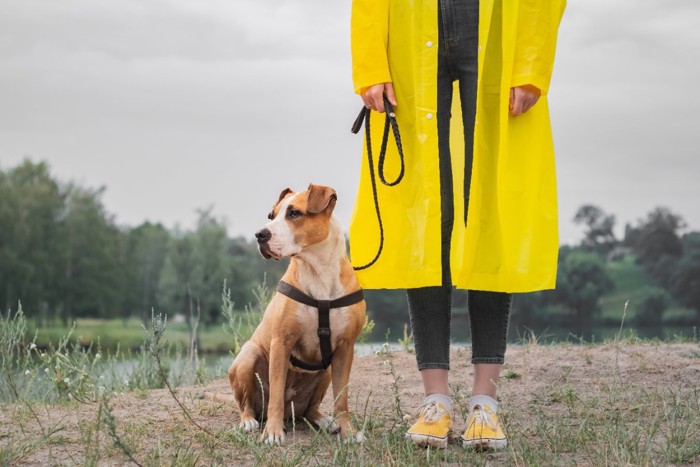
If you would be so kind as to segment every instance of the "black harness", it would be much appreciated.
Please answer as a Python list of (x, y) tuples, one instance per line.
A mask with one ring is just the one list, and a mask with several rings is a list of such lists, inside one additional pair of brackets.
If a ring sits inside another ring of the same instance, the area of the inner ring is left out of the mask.
[(280, 280), (277, 286), (277, 291), (295, 301), (318, 309), (318, 327), (317, 334), (319, 338), (322, 361), (320, 364), (307, 364), (290, 354), (290, 361), (293, 366), (309, 371), (325, 370), (330, 366), (332, 357), (331, 335), (329, 309), (346, 307), (360, 302), (364, 300), (363, 290), (361, 289), (349, 294), (334, 300), (317, 300), (307, 295), (293, 286), (285, 282)]

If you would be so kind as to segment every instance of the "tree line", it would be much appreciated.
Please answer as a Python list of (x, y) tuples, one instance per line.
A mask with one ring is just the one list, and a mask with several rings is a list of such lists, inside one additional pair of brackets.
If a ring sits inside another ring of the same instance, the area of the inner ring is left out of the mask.
[[(139, 316), (145, 321), (150, 319), (152, 309), (171, 315), (199, 310), (204, 325), (219, 321), (223, 280), (231, 290), (231, 298), (239, 309), (255, 301), (254, 290), (266, 276), (268, 285), (276, 283), (286, 267), (286, 262), (262, 261), (252, 238), (230, 237), (224, 222), (212, 215), (211, 209), (199, 210), (195, 227), (191, 230), (169, 229), (160, 224), (147, 222), (135, 227), (118, 226), (101, 201), (105, 188), (88, 188), (54, 179), (46, 163), (27, 160), (16, 167), (0, 172), (0, 303), (4, 310), (16, 309), (20, 300), (27, 315), (44, 323), (59, 319), (65, 323), (80, 317), (109, 318)], [(583, 238), (579, 245), (564, 245), (560, 249), (556, 290), (516, 295), (512, 320), (525, 324), (546, 323), (561, 324), (594, 322), (599, 314), (601, 298), (614, 289), (609, 266), (624, 258), (633, 257), (644, 273), (649, 286), (643, 299), (635, 304), (635, 318), (642, 324), (658, 324), (665, 309), (673, 302), (693, 310), (700, 322), (700, 232), (688, 231), (684, 219), (667, 208), (657, 207), (634, 225), (627, 225), (622, 239), (615, 236), (615, 217), (597, 206), (585, 205), (580, 208), (572, 220), (583, 228)], [(370, 290), (367, 294), (369, 316), (382, 328), (400, 325), (407, 321), (406, 300), (404, 291)], [(455, 310), (466, 309), (466, 292), (458, 291), (454, 296)]]
[(53, 177), (47, 163), (27, 161), (0, 173), (0, 303), (5, 311), (16, 310), (20, 301), (25, 314), (44, 323), (59, 319), (65, 323), (79, 317), (107, 318), (140, 316), (146, 321), (150, 319), (152, 309), (171, 315), (199, 310), (203, 324), (216, 322), (220, 314), (221, 295), (224, 278), (231, 291), (231, 299), (241, 307), (254, 301), (253, 291), (267, 274), (273, 280), (281, 275), (284, 264), (262, 261), (252, 240), (229, 237), (225, 222), (214, 217), (209, 209), (199, 210), (194, 230), (168, 229), (161, 224), (147, 222), (135, 227), (119, 226), (105, 208), (101, 199), (105, 188), (86, 188), (73, 183), (63, 183)]
[(541, 294), (533, 299), (541, 304), (561, 302), (568, 305), (577, 322), (591, 321), (600, 309), (600, 298), (614, 288), (606, 266), (631, 255), (643, 271), (648, 284), (644, 297), (635, 304), (635, 320), (642, 325), (657, 325), (661, 323), (663, 313), (672, 301), (695, 312), (695, 323), (700, 324), (700, 231), (687, 231), (687, 225), (681, 216), (664, 207), (656, 207), (634, 225), (626, 224), (623, 239), (617, 239), (614, 233), (615, 217), (592, 205), (585, 205), (578, 210), (573, 220), (584, 227), (584, 236), (579, 246), (560, 248), (557, 290)]

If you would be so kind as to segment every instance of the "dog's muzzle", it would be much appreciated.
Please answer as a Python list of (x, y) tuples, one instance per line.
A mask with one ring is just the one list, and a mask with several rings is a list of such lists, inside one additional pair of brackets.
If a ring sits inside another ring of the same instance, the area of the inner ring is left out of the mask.
[(268, 228), (264, 228), (255, 233), (255, 236), (259, 245), (259, 250), (261, 254), (265, 259), (269, 259), (275, 257), (270, 248), (269, 243), (270, 238), (271, 240), (272, 234)]

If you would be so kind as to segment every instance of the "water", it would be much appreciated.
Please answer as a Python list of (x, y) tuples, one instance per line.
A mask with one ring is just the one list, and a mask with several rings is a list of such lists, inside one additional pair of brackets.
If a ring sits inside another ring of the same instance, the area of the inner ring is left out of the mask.
[[(700, 340), (700, 329), (693, 326), (673, 326), (637, 327), (624, 325), (621, 330), (619, 326), (559, 327), (548, 326), (540, 327), (529, 327), (521, 325), (510, 325), (508, 332), (508, 342), (512, 344), (532, 342), (534, 336), (539, 344), (546, 344), (560, 342), (568, 342), (576, 344), (593, 343), (598, 343), (614, 339), (635, 336), (641, 339), (673, 340), (680, 337)], [(362, 352), (372, 353), (380, 349), (384, 341), (392, 344), (392, 349), (400, 349), (399, 341), (404, 335), (404, 327), (389, 328), (389, 333), (387, 339), (387, 328), (381, 329), (375, 329), (370, 339), (373, 343), (366, 344), (363, 348)], [(462, 323), (453, 319), (451, 340), (453, 345), (470, 345), (471, 337), (468, 322)]]

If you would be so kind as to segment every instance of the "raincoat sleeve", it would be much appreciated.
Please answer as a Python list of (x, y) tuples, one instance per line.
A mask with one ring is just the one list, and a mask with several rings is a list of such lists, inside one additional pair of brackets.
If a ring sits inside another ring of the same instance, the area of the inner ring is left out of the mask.
[(560, 21), (566, 5), (566, 0), (521, 0), (519, 3), (516, 42), (511, 86), (515, 87), (530, 84), (540, 89), (542, 95), (546, 95), (548, 91), (553, 67), (557, 36)]
[(389, 69), (387, 51), (389, 28), (389, 0), (353, 0), (352, 4), (351, 27), (351, 40), (352, 70), (354, 89), (357, 94), (361, 93), (364, 88), (380, 83), (391, 82), (391, 75)]

